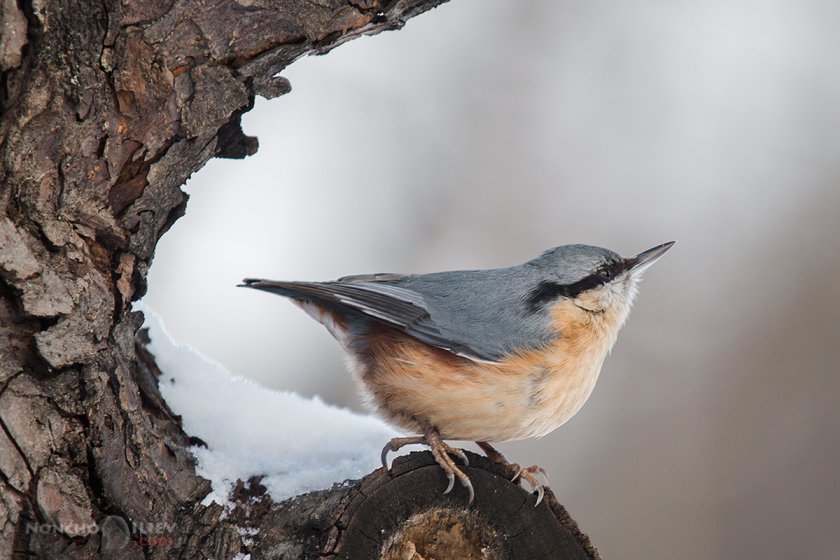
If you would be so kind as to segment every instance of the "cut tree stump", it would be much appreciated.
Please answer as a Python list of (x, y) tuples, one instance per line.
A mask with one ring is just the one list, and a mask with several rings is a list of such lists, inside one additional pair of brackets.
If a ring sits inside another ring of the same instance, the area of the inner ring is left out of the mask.
[(590, 560), (598, 558), (598, 553), (549, 490), (544, 500), (536, 506), (536, 496), (527, 492), (518, 484), (509, 481), (515, 474), (483, 456), (467, 453), (471, 465), (460, 467), (470, 478), (477, 493), (473, 505), (467, 505), (468, 494), (460, 484), (449, 494), (442, 493), (447, 483), (446, 476), (428, 451), (395, 459), (390, 472), (377, 471), (362, 481), (357, 494), (342, 514), (337, 526), (347, 526), (335, 539), (335, 552), (339, 557), (350, 558), (382, 557), (387, 560), (410, 558), (451, 558), (501, 560), (550, 558), (574, 560)]
[(380, 468), (359, 481), (346, 482), (331, 489), (303, 495), (279, 504), (271, 504), (258, 480), (238, 486), (234, 498), (236, 506), (231, 516), (236, 524), (260, 536), (259, 543), (250, 549), (252, 558), (312, 558), (406, 560), (526, 560), (545, 559), (568, 560), (600, 560), (600, 555), (548, 488), (542, 503), (535, 507), (536, 496), (510, 480), (514, 473), (485, 457), (467, 451), (470, 465), (462, 467), (473, 483), (476, 494), (475, 503), (468, 505), (468, 493), (459, 484), (448, 494), (443, 494), (448, 480), (428, 451), (395, 458), (390, 472)]

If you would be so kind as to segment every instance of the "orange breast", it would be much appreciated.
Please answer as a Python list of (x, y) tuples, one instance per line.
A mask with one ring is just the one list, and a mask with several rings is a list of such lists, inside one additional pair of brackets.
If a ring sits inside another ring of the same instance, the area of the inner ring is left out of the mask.
[(444, 438), (480, 441), (507, 441), (545, 435), (565, 422), (578, 411), (592, 392), (605, 356), (614, 342), (617, 330), (610, 327), (611, 318), (587, 312), (569, 302), (562, 302), (551, 309), (558, 336), (551, 344), (536, 350), (527, 350), (495, 363), (477, 362), (425, 344), (392, 327), (378, 326), (365, 337), (362, 351), (355, 353), (356, 376), (365, 388), (370, 404), (390, 421), (411, 432), (419, 432), (416, 418), (422, 418), (438, 428)]

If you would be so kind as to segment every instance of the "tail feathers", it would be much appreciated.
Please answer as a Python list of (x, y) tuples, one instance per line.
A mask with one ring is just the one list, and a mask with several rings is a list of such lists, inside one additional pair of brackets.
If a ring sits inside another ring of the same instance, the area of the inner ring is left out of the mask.
[(296, 302), (307, 302), (334, 309), (340, 308), (345, 311), (353, 307), (342, 301), (341, 297), (329, 283), (290, 281), (278, 281), (247, 278), (238, 286), (251, 288), (271, 293), (292, 299)]
[(350, 339), (348, 335), (347, 318), (347, 309), (342, 309), (332, 300), (319, 294), (318, 283), (294, 282), (286, 282), (247, 278), (239, 287), (247, 287), (269, 292), (289, 298), (309, 315), (327, 328), (332, 335), (346, 350), (350, 349)]
[(261, 279), (247, 278), (237, 287), (244, 287), (251, 288), (276, 294), (285, 297), (302, 300), (308, 300), (319, 299), (306, 288), (311, 287), (311, 283), (290, 282), (276, 281)]

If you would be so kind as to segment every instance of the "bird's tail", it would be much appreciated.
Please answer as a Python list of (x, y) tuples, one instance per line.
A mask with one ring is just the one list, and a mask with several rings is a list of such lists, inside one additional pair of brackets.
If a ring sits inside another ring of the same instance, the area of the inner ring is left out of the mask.
[(311, 283), (275, 281), (263, 279), (247, 278), (237, 287), (246, 287), (268, 292), (294, 299), (304, 299), (306, 300), (313, 299), (313, 294), (309, 293), (305, 287)]
[(291, 299), (295, 304), (328, 329), (332, 335), (345, 349), (349, 349), (350, 339), (348, 335), (348, 312), (351, 316), (354, 312), (337, 304), (335, 300), (329, 297), (329, 292), (325, 292), (323, 284), (307, 282), (289, 282), (254, 279), (243, 279), (239, 287), (247, 287), (280, 295)]

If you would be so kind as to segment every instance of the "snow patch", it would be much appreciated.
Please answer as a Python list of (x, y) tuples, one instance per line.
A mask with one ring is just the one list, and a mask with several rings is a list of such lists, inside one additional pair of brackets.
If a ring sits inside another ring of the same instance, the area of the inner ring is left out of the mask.
[(345, 480), (360, 478), (379, 466), (380, 451), (388, 440), (397, 435), (393, 429), (374, 416), (360, 414), (325, 403), (317, 397), (307, 398), (294, 393), (269, 390), (247, 379), (233, 375), (220, 364), (206, 358), (190, 347), (174, 342), (166, 331), (158, 315), (146, 305), (139, 303), (134, 308), (143, 312), (151, 341), (149, 348), (163, 373), (159, 381), (161, 394), (174, 412), (182, 417), (185, 432), (207, 442), (207, 447), (192, 447), (191, 451), (197, 459), (197, 474), (211, 481), (212, 490), (204, 500), (205, 505), (214, 501), (229, 506), (228, 496), (237, 480), (247, 481), (251, 476), (263, 476), (262, 482), (273, 500), (279, 501), (310, 491), (325, 489)]
[(242, 543), (246, 546), (251, 546), (254, 542), (255, 538), (260, 532), (259, 528), (241, 527), (237, 527), (238, 532), (242, 538)]

